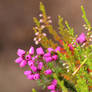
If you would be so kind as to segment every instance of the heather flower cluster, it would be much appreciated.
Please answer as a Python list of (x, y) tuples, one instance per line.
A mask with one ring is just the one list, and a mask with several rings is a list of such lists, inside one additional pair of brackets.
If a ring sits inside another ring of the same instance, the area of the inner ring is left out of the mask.
[[(51, 75), (52, 75), (53, 72), (52, 69), (48, 68), (48, 66), (46, 67), (44, 66), (49, 64), (48, 63), (57, 61), (59, 59), (58, 52), (61, 52), (62, 54), (62, 49), (59, 45), (56, 49), (50, 48), (48, 48), (46, 52), (46, 54), (44, 51), (42, 47), (40, 47), (36, 49), (36, 53), (35, 54), (35, 50), (33, 46), (30, 46), (32, 47), (28, 50), (30, 51), (21, 50), (23, 49), (18, 49), (17, 53), (18, 57), (15, 61), (15, 63), (18, 63), (19, 65), (19, 67), (24, 68), (22, 67), (28, 66), (29, 68), (29, 70), (25, 70), (24, 73), (24, 75), (28, 78), (26, 79), (32, 80), (36, 80), (41, 79), (41, 75), (43, 74), (44, 76)], [(57, 84), (57, 80), (54, 79), (51, 84), (51, 86), (50, 84), (47, 88), (50, 90), (52, 91), (50, 92), (59, 92), (56, 90)], [(81, 44), (85, 42), (86, 40), (85, 35), (82, 33), (76, 40), (77, 44), (78, 43), (80, 42)], [(75, 50), (74, 49), (73, 45), (71, 44), (68, 45), (71, 51)], [(69, 72), (69, 66), (66, 66), (67, 70), (68, 68), (67, 72)], [(64, 63), (61, 65), (65, 66), (66, 64)]]
[(42, 48), (42, 47), (37, 48), (36, 51), (36, 55), (33, 54), (35, 54), (34, 47), (30, 46), (32, 47), (27, 52), (21, 49), (18, 49), (17, 54), (19, 57), (14, 61), (19, 64), (20, 67), (25, 67), (27, 64), (30, 68), (30, 70), (28, 70), (24, 71), (24, 73), (29, 80), (36, 80), (40, 79), (40, 74), (43, 73), (45, 75), (50, 75), (54, 72), (52, 70), (47, 67), (47, 71), (46, 69), (43, 69), (44, 65), (44, 64), (54, 61), (58, 60), (57, 51), (60, 51), (60, 47), (57, 47), (55, 50), (51, 48), (48, 48), (47, 53), (45, 53), (43, 49)]
[[(41, 2), (40, 5), (40, 9), (42, 13), (38, 16), (40, 16), (40, 20), (39, 20), (36, 18), (34, 18), (34, 21), (36, 25), (33, 29), (35, 32), (35, 36), (33, 40), (34, 40), (36, 45), (40, 44), (43, 45), (35, 49), (33, 46), (30, 47), (28, 51), (26, 51), (22, 49), (18, 49), (17, 52), (18, 57), (15, 61), (19, 66), (20, 68), (24, 68), (25, 66), (24, 74), (28, 80), (37, 80), (43, 88), (47, 88), (49, 91), (50, 92), (68, 92), (68, 90), (72, 92), (91, 92), (90, 89), (91, 87), (92, 89), (92, 57), (92, 44), (91, 46), (92, 38), (92, 31), (91, 33), (92, 28), (86, 17), (85, 12), (83, 7), (82, 6), (83, 17), (86, 23), (84, 26), (87, 31), (87, 33), (82, 32), (79, 36), (77, 35), (75, 36), (73, 32), (74, 31), (69, 25), (67, 21), (65, 21), (65, 24), (66, 26), (63, 25), (63, 20), (59, 15), (58, 19), (59, 17), (59, 33), (54, 30), (54, 28), (51, 23), (52, 23), (51, 17), (46, 15), (45, 8), (44, 10), (44, 6)], [(54, 41), (52, 39), (48, 39), (46, 34), (45, 31), (47, 31), (52, 35), (55, 41)], [(33, 90), (32, 92), (37, 92)], [(55, 44), (55, 42), (59, 42)], [(44, 49), (42, 48), (43, 46), (44, 48)], [(44, 33), (43, 31), (44, 29)]]

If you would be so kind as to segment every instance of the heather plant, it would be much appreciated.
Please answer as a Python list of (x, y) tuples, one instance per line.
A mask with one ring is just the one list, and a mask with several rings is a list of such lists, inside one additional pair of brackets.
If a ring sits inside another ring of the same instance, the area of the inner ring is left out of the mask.
[[(82, 5), (81, 8), (83, 15), (84, 22), (83, 26), (86, 31), (84, 34), (83, 32), (79, 35), (74, 34), (74, 29), (71, 27), (69, 25), (67, 21), (63, 22), (63, 18), (59, 16), (58, 17), (58, 24), (57, 31), (53, 28), (51, 17), (46, 14), (45, 8), (43, 4), (41, 2), (40, 4), (40, 8), (41, 14), (39, 14), (40, 20), (39, 20), (35, 17), (33, 18), (35, 23), (35, 27), (33, 27), (33, 29), (35, 33), (34, 41), (36, 45), (40, 44), (41, 46), (35, 49), (33, 46), (30, 47), (28, 51), (22, 50), (23, 49), (18, 49), (17, 53), (18, 57), (15, 61), (17, 63), (18, 63), (21, 68), (23, 68), (26, 66), (29, 68), (23, 72), (27, 79), (32, 80), (36, 80), (41, 87), (49, 89), (48, 90), (48, 92), (92, 92), (91, 90), (92, 86), (92, 43), (91, 45), (92, 37), (92, 29), (91, 25), (86, 16), (85, 10), (84, 9)], [(51, 34), (53, 38), (48, 38), (48, 35), (45, 33), (47, 33)], [(32, 92), (36, 92), (36, 90), (32, 88)]]

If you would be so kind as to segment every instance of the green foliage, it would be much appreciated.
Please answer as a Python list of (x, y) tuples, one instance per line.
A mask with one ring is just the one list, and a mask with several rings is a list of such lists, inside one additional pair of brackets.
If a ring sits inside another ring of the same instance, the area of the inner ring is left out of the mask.
[(83, 16), (82, 16), (84, 20), (87, 25), (91, 25), (86, 16), (86, 13), (83, 6), (81, 6), (81, 11), (82, 9)]
[[(73, 38), (72, 35), (74, 35), (73, 32), (75, 30), (71, 29), (70, 28), (67, 21), (65, 21), (65, 23), (67, 27), (66, 29), (65, 26), (63, 24), (63, 18), (59, 16), (58, 17), (58, 21), (59, 29), (59, 33), (60, 33), (63, 40), (63, 41), (67, 42), (71, 42)], [(67, 30), (67, 28), (68, 28), (68, 29)]]
[(86, 24), (85, 27), (85, 29), (92, 30), (91, 23), (88, 21), (85, 10), (84, 9), (83, 5), (81, 5), (81, 9), (83, 14), (82, 18), (83, 18)]
[(71, 36), (74, 37), (74, 29), (72, 27), (71, 29), (67, 21), (65, 21), (66, 27), (67, 27), (69, 31), (68, 31)]

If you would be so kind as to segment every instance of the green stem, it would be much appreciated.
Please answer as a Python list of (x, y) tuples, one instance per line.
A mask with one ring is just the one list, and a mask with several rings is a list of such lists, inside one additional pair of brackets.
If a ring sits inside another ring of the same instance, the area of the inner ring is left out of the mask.
[(84, 58), (84, 60), (78, 68), (74, 71), (72, 75), (75, 75), (83, 65), (84, 65), (88, 58), (92, 53), (91, 52), (85, 60)]

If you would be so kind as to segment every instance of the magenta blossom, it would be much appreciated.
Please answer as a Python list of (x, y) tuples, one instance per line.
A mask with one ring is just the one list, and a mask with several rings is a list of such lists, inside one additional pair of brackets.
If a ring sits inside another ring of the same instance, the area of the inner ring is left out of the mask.
[(70, 50), (73, 51), (74, 50), (74, 46), (73, 48), (72, 44), (70, 44), (68, 45)]
[(52, 82), (52, 84), (56, 86), (57, 84), (57, 80), (55, 78)]
[(44, 51), (43, 51), (42, 47), (40, 47), (36, 49), (37, 55), (44, 55)]
[(37, 67), (33, 65), (34, 66), (29, 67), (31, 68), (33, 72), (37, 72)]
[(34, 61), (33, 60), (29, 60), (31, 61), (28, 61), (28, 64), (30, 67), (34, 65)]
[(55, 50), (53, 48), (49, 48), (46, 50), (49, 50), (47, 51), (51, 53), (51, 52)]
[(29, 54), (28, 55), (27, 54), (25, 58), (28, 62), (28, 60), (31, 60), (31, 56)]
[(49, 92), (58, 92), (56, 90), (52, 90)]
[(47, 87), (49, 90), (55, 90), (56, 88), (56, 86), (52, 84)]
[(33, 75), (29, 75), (28, 74), (27, 79), (32, 80), (34, 80), (34, 75), (32, 74)]
[(34, 47), (31, 46), (30, 50), (29, 48), (29, 54), (32, 55), (34, 54)]
[(26, 66), (27, 62), (26, 60), (23, 60), (19, 65), (21, 68)]
[(25, 54), (25, 51), (21, 49), (18, 49), (17, 51), (17, 55), (21, 57)]
[(86, 37), (84, 33), (81, 33), (77, 39), (76, 38), (77, 43), (81, 43), (81, 44), (86, 41)]
[(38, 65), (38, 70), (42, 70), (43, 66), (43, 62), (39, 62)]
[(51, 53), (49, 52), (47, 53), (46, 54), (45, 52), (44, 57), (50, 57), (51, 55)]
[(18, 57), (15, 61), (15, 63), (20, 63), (24, 60), (23, 59), (22, 57)]
[(53, 55), (52, 58), (52, 59), (56, 61), (58, 58), (58, 56), (57, 55)]
[(59, 45), (55, 50), (55, 52), (59, 52), (58, 51), (60, 52), (61, 51), (61, 47)]
[(36, 73), (35, 75), (34, 73), (34, 80), (36, 80), (40, 79), (40, 74)]
[(44, 73), (47, 75), (51, 75), (52, 74), (52, 70), (50, 69), (46, 70)]
[(24, 75), (27, 75), (25, 76), (32, 74), (32, 71), (28, 70), (29, 71), (24, 71)]
[(43, 58), (46, 62), (47, 63), (52, 61), (53, 60), (52, 57), (43, 57)]

